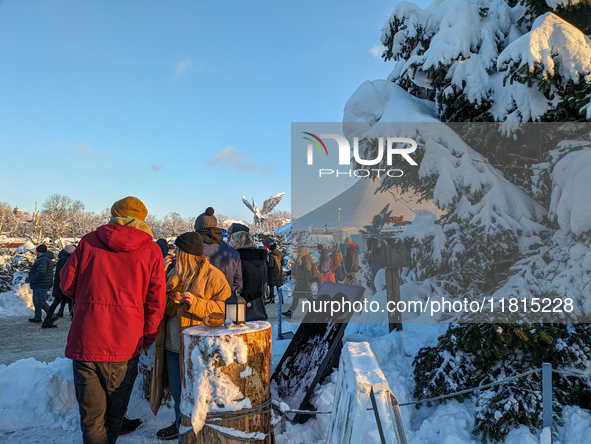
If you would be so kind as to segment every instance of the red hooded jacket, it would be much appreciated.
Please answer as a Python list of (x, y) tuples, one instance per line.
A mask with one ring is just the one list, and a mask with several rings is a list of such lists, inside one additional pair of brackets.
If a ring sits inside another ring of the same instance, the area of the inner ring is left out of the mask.
[(64, 294), (75, 300), (75, 314), (69, 331), (65, 353), (66, 357), (76, 360), (98, 362), (116, 362), (129, 360), (138, 355), (142, 349), (153, 343), (160, 323), (164, 315), (166, 284), (161, 250), (148, 233), (127, 225), (105, 225), (84, 236), (60, 272), (60, 286)]

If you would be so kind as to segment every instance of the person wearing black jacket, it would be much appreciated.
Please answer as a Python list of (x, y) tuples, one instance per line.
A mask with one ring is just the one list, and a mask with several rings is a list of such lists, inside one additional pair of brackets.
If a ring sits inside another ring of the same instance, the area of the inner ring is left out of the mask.
[(283, 298), (282, 288), (283, 282), (283, 270), (284, 260), (280, 251), (274, 242), (270, 247), (271, 252), (269, 256), (268, 269), (268, 283), (270, 291), (270, 296), (269, 303), (274, 303), (274, 289), (277, 288), (277, 292), (279, 297)]
[[(60, 286), (60, 277), (59, 273), (75, 248), (75, 245), (68, 245), (63, 248), (58, 255), (58, 261), (55, 268), (55, 275), (52, 294), (54, 300), (48, 311), (47, 316), (41, 327), (44, 328), (49, 328), (58, 327), (55, 323), (58, 316), (53, 316), (57, 306), (61, 304), (64, 299), (68, 301), (70, 314), (72, 313), (73, 301), (62, 293)], [(63, 315), (63, 307), (62, 310), (62, 317)]]
[(264, 249), (258, 249), (251, 236), (248, 232), (242, 231), (232, 233), (229, 244), (238, 251), (241, 260), (242, 268), (242, 291), (241, 296), (247, 301), (246, 317), (246, 321), (263, 320), (267, 320), (267, 314), (264, 305), (264, 296), (263, 289), (267, 274), (267, 251)]
[(318, 263), (321, 268), (323, 266), (325, 262), (330, 262), (330, 260), (328, 252), (324, 247), (322, 244), (318, 244), (317, 249), (319, 256), (319, 261)]
[(33, 302), (35, 309), (35, 317), (28, 320), (33, 323), (42, 323), (42, 310), (49, 313), (49, 306), (46, 301), (47, 293), (53, 286), (54, 254), (50, 250), (49, 252), (46, 245), (40, 244), (36, 249), (38, 257), (32, 266), (29, 273), (29, 282), (30, 286), (33, 291)]

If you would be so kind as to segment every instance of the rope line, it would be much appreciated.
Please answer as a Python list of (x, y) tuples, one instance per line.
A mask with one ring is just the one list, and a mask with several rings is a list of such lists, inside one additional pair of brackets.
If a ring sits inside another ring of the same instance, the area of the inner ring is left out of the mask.
[(417, 401), (402, 403), (398, 404), (400, 407), (425, 403), (453, 397), (458, 396), (476, 391), (483, 390), (494, 386), (501, 385), (509, 381), (515, 380), (541, 371), (541, 369), (535, 369), (510, 377), (506, 378), (502, 380), (480, 386), (467, 389), (456, 392), (449, 394), (431, 398), (424, 399)]
[(209, 423), (213, 424), (215, 423), (228, 421), (242, 418), (257, 414), (264, 414), (269, 413), (271, 412), (271, 408), (270, 408), (260, 411), (247, 413), (240, 415), (227, 418), (208, 418), (205, 420), (210, 422)]
[[(262, 403), (248, 408), (244, 408), (239, 410), (234, 410), (230, 411), (224, 410), (220, 411), (210, 412), (207, 414), (206, 419), (207, 419), (229, 415), (243, 413), (247, 413), (250, 415), (260, 413), (264, 413), (257, 410), (267, 407), (273, 402), (271, 398)], [(233, 418), (221, 418), (224, 419), (235, 419)]]
[(559, 374), (563, 376), (572, 376), (577, 377), (583, 379), (591, 380), (591, 376), (585, 374), (573, 372), (572, 371), (556, 370), (553, 369), (552, 372), (555, 373)]
[[(489, 388), (497, 385), (501, 385), (509, 381), (515, 380), (541, 371), (541, 369), (536, 369), (509, 377), (502, 380), (480, 386), (467, 389), (449, 394), (431, 398), (424, 399), (417, 401), (402, 403), (397, 404), (399, 407), (419, 404), (439, 400), (453, 397)], [(285, 412), (286, 413), (306, 414), (310, 415), (323, 414), (332, 414), (332, 411), (308, 411), (296, 409), (291, 409)], [(367, 411), (372, 411), (374, 408), (368, 408)]]
[(272, 425), (268, 433), (258, 432), (241, 432), (247, 434), (255, 434), (259, 435), (260, 434), (265, 435), (261, 438), (255, 437), (250, 437), (246, 438), (230, 434), (221, 430), (217, 427), (211, 427), (213, 426), (205, 422), (204, 426), (228, 438), (239, 441), (244, 442), (260, 441), (264, 441), (273, 431), (279, 423), (278, 421), (276, 424)]
[[(236, 436), (219, 429), (219, 427), (216, 423), (239, 419), (253, 415), (271, 413), (272, 409), (271, 407), (272, 399), (270, 398), (267, 400), (260, 404), (251, 407), (238, 410), (228, 411), (221, 411), (211, 412), (207, 414), (204, 426), (228, 438), (243, 442), (260, 441), (264, 441), (268, 435), (272, 433), (275, 428), (281, 421), (277, 421), (276, 423), (271, 425), (269, 432), (239, 432), (249, 435), (249, 434), (264, 435), (262, 438), (252, 437), (245, 438), (245, 437)], [(228, 415), (233, 415), (230, 417), (224, 418), (221, 416), (226, 416)]]
[[(291, 413), (303, 415), (313, 415), (332, 414), (332, 411), (313, 411), (296, 409), (280, 410), (278, 401), (268, 400), (256, 406), (235, 411), (219, 411), (207, 414), (205, 426), (228, 438), (243, 442), (256, 441), (264, 441), (274, 430), (280, 423), (282, 426), (282, 434), (285, 430), (286, 415)], [(265, 433), (261, 432), (241, 432), (247, 434), (256, 434), (257, 437), (244, 437), (236, 436), (219, 429), (221, 426), (214, 425), (214, 422), (220, 422), (232, 420), (258, 414), (266, 414), (271, 412), (274, 406), (280, 414), (281, 418), (273, 424), (272, 420), (269, 432)], [(543, 369), (535, 369), (523, 373), (502, 379), (502, 380), (448, 394), (416, 401), (397, 404), (400, 407), (414, 405), (441, 400), (458, 396), (500, 385), (540, 372)], [(591, 375), (561, 370), (552, 370), (552, 372), (564, 376), (572, 376), (588, 380), (591, 380)], [(239, 415), (228, 418), (220, 418), (227, 415)], [(374, 408), (368, 408), (367, 411), (372, 411)], [(258, 438), (259, 435), (265, 435), (261, 438)]]

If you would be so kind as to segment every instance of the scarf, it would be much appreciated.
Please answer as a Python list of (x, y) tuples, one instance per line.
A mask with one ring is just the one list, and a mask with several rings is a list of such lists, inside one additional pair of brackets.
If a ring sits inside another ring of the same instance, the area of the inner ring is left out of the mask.
[(151, 230), (147, 224), (139, 219), (124, 217), (112, 217), (107, 224), (110, 225), (127, 225), (148, 233), (149, 235), (153, 237)]

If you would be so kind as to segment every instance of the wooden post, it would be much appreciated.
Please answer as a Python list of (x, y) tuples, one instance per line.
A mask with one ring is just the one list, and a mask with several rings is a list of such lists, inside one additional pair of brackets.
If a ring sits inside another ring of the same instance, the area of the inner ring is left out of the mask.
[[(271, 431), (271, 420), (270, 405), (256, 409), (257, 413), (235, 419), (227, 419), (246, 414), (247, 409), (270, 401), (270, 364), (272, 344), (272, 327), (267, 321), (247, 322), (244, 327), (238, 328), (197, 326), (183, 330), (183, 349), (184, 357), (181, 372), (182, 395), (181, 408), (181, 444), (226, 444), (239, 442), (225, 434), (245, 436), (256, 433), (261, 437), (269, 433), (264, 439), (240, 440), (252, 444), (258, 443), (275, 444), (274, 435)], [(219, 414), (225, 412), (234, 411), (235, 413)], [(205, 418), (205, 414), (214, 416)], [(197, 426), (197, 433), (193, 432)]]
[(400, 289), (399, 268), (388, 267), (385, 269), (386, 281), (386, 286), (388, 305), (389, 309), (388, 312), (389, 332), (391, 332), (395, 329), (398, 331), (402, 330), (402, 320), (401, 313), (397, 311), (392, 311), (392, 309), (397, 307), (397, 305), (400, 300)]

